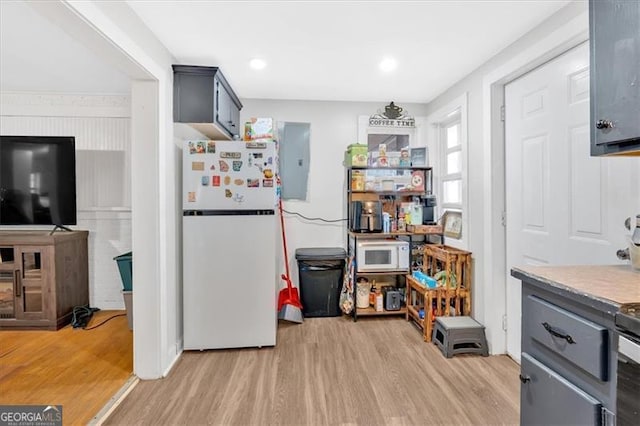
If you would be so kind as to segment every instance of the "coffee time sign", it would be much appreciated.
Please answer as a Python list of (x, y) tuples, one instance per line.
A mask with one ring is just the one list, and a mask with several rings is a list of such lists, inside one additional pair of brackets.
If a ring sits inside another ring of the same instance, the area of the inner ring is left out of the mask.
[(407, 114), (402, 107), (395, 105), (393, 101), (390, 104), (385, 106), (383, 111), (381, 110), (369, 117), (369, 126), (372, 127), (411, 128), (415, 128), (415, 119)]
[(415, 127), (415, 121), (413, 118), (407, 119), (383, 119), (371, 117), (369, 119), (369, 126), (374, 127), (392, 127), (405, 128), (409, 127), (410, 128)]

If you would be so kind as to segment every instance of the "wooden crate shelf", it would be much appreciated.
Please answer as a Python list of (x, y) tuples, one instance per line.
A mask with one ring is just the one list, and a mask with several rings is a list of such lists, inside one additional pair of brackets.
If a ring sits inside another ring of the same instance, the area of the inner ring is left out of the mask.
[[(406, 284), (407, 282), (406, 297), (407, 301), (406, 316), (407, 321), (414, 321), (423, 332), (424, 341), (430, 341), (431, 337), (432, 323), (433, 319), (431, 318), (430, 311), (425, 308), (428, 295), (429, 289), (416, 280), (412, 275), (406, 275)], [(425, 309), (424, 318), (420, 318), (419, 311), (421, 309)]]
[[(445, 286), (434, 288), (426, 287), (410, 275), (406, 275), (407, 291), (407, 309), (406, 320), (415, 322), (423, 332), (423, 337), (425, 342), (431, 341), (434, 320), (438, 316), (455, 316), (471, 314), (471, 252), (458, 249), (439, 244), (430, 244), (424, 246), (423, 272), (432, 277), (438, 272), (445, 271)], [(424, 318), (420, 318), (419, 312), (420, 308), (424, 309)]]
[(445, 283), (446, 291), (443, 295), (448, 306), (451, 299), (453, 298), (455, 310), (455, 315), (471, 315), (471, 273), (472, 261), (471, 252), (440, 244), (425, 245), (423, 259), (423, 272), (432, 277), (441, 271), (445, 271), (446, 275)]

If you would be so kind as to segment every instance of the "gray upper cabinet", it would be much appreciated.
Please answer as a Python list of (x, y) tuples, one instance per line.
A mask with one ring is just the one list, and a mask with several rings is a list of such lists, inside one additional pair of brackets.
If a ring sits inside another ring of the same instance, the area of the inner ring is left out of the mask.
[(632, 0), (589, 0), (590, 22), (591, 112), (591, 156), (609, 155), (640, 155), (640, 1)]
[(214, 103), (218, 104), (216, 119), (219, 125), (232, 135), (239, 135), (239, 108), (235, 103), (230, 93), (225, 88), (221, 81), (216, 79), (215, 84), (215, 95), (216, 97)]
[(229, 85), (218, 67), (212, 67), (173, 65), (174, 77), (174, 122), (187, 123), (212, 139), (232, 139), (240, 134), (240, 112), (242, 105), (240, 101)]

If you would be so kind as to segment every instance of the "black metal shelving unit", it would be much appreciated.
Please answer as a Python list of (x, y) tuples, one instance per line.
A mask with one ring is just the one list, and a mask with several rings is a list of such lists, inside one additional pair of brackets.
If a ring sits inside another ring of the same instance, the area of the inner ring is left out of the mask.
[[(354, 299), (353, 320), (357, 322), (358, 316), (379, 316), (406, 315), (407, 309), (404, 304), (399, 311), (376, 311), (372, 308), (357, 308), (357, 280), (359, 276), (373, 277), (378, 276), (394, 276), (399, 288), (404, 283), (397, 283), (407, 274), (411, 273), (411, 266), (413, 262), (413, 251), (414, 235), (439, 235), (442, 243), (442, 234), (423, 234), (408, 232), (374, 233), (361, 233), (351, 231), (351, 201), (359, 201), (353, 198), (383, 198), (388, 202), (399, 203), (404, 197), (424, 197), (433, 194), (433, 177), (432, 168), (427, 166), (376, 167), (348, 166), (346, 179), (347, 185), (347, 216), (348, 240), (347, 249), (349, 258), (353, 257), (355, 262), (354, 279), (353, 285)], [(409, 243), (410, 269), (401, 271), (358, 272), (357, 245), (359, 239), (376, 240), (392, 239), (406, 239)], [(352, 190), (352, 171), (361, 171), (365, 172), (370, 170), (387, 171), (401, 171), (405, 173), (409, 171), (424, 171), (424, 187), (423, 191), (403, 190)]]

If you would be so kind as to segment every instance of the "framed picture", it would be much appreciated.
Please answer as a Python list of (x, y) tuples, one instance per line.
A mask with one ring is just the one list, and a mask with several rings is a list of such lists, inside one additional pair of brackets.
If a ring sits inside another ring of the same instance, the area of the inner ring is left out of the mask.
[(460, 239), (462, 235), (462, 213), (455, 211), (446, 211), (443, 216), (443, 226), (444, 236), (456, 239)]
[(410, 148), (410, 158), (412, 166), (428, 166), (428, 155), (426, 146), (419, 148)]

